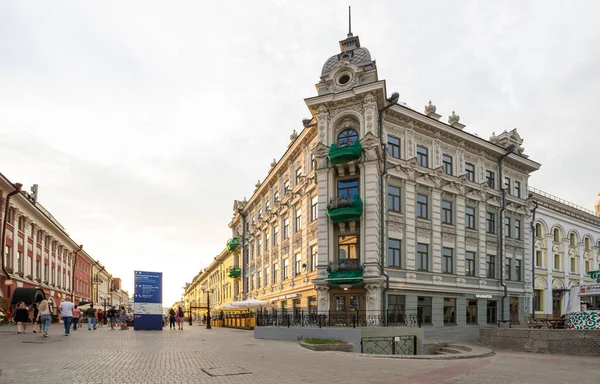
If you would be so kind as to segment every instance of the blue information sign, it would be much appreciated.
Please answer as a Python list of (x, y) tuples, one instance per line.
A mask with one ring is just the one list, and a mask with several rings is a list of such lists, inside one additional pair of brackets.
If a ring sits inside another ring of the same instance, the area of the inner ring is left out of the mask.
[(162, 313), (162, 273), (158, 272), (135, 271), (135, 276), (134, 283), (135, 287), (134, 296), (134, 330), (163, 330)]

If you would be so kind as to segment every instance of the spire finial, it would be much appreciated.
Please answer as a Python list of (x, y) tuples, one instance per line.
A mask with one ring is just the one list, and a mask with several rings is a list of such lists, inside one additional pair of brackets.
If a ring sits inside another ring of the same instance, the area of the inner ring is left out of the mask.
[(353, 36), (351, 30), (351, 6), (347, 7), (349, 8), (349, 31), (347, 37), (351, 37)]

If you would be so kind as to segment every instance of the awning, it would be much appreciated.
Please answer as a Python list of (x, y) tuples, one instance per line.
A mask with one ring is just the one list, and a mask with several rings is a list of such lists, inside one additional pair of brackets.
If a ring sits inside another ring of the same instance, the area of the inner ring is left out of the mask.
[(42, 289), (34, 288), (26, 288), (20, 287), (22, 288), (16, 288), (12, 296), (11, 303), (14, 304), (21, 302), (23, 302), (27, 305), (34, 303), (38, 303), (45, 299), (46, 299), (46, 295)]

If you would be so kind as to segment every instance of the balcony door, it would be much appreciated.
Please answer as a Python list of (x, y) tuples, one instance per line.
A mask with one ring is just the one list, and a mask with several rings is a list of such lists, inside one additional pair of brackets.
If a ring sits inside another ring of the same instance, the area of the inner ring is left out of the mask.
[(364, 295), (360, 294), (337, 294), (335, 293), (332, 295), (331, 310), (332, 313), (347, 314), (358, 313), (364, 306)]

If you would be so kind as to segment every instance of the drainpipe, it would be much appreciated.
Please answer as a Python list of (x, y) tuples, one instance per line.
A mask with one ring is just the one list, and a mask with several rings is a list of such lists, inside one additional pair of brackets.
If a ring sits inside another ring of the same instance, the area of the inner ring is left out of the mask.
[(78, 253), (79, 252), (82, 250), (83, 246), (84, 245), (79, 245), (79, 249), (75, 251), (75, 253), (72, 267), (71, 274), (72, 279), (71, 290), (71, 300), (74, 304), (74, 295), (75, 283), (74, 285), (75, 279), (75, 269)]
[(242, 275), (242, 290), (241, 294), (242, 298), (238, 298), (238, 300), (243, 301), (244, 294), (248, 292), (246, 277), (246, 270), (245, 270), (247, 254), (245, 248), (246, 226), (246, 215), (244, 215), (241, 209), (238, 209), (238, 213), (242, 218), (242, 234), (241, 245), (240, 243), (241, 248), (242, 260), (241, 259), (242, 264), (241, 268), (242, 272), (241, 277)]
[(386, 302), (386, 294), (389, 289), (389, 276), (385, 272), (384, 266), (385, 262), (384, 258), (385, 252), (385, 238), (387, 235), (387, 227), (384, 232), (385, 223), (386, 223), (384, 216), (385, 212), (385, 192), (384, 188), (385, 178), (387, 174), (387, 149), (383, 137), (383, 112), (397, 103), (399, 96), (398, 92), (394, 92), (389, 99), (386, 99), (389, 103), (379, 110), (378, 118), (379, 128), (379, 136), (383, 152), (382, 158), (383, 162), (383, 169), (380, 175), (380, 275), (385, 276), (386, 282), (381, 294), (382, 310), (382, 315), (385, 315), (387, 307)]
[(1, 231), (1, 237), (0, 246), (1, 244), (0, 253), (0, 257), (2, 260), (1, 264), (2, 268), (7, 280), (10, 280), (10, 275), (6, 269), (4, 252), (5, 252), (6, 228), (7, 225), (8, 213), (10, 198), (15, 195), (21, 192), (22, 184), (20, 183), (15, 183), (13, 186), (15, 189), (7, 195), (5, 202), (5, 212), (2, 223), (3, 223)]
[(532, 286), (532, 306), (531, 311), (532, 319), (535, 320), (535, 279), (535, 217), (536, 211), (538, 207), (538, 203), (533, 199), (534, 207), (532, 210), (532, 219), (531, 223), (532, 239), (531, 249), (532, 253), (532, 266), (531, 270)]
[(504, 225), (504, 213), (506, 206), (506, 196), (505, 185), (503, 177), (503, 162), (504, 158), (511, 154), (515, 148), (515, 146), (511, 144), (506, 149), (507, 152), (498, 160), (500, 189), (501, 193), (501, 206), (499, 222), (500, 230), (499, 228), (500, 266), (500, 284), (503, 288), (503, 294), (501, 302), (501, 321), (505, 321), (505, 301), (508, 294), (508, 289), (504, 279), (504, 235), (503, 231)]

